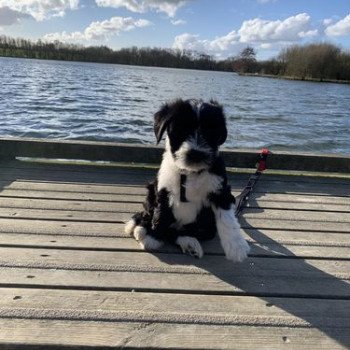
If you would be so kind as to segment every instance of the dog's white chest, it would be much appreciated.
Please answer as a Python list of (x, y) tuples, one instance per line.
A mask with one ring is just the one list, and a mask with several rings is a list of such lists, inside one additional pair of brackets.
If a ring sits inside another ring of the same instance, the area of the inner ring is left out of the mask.
[(189, 202), (200, 202), (202, 203), (206, 201), (208, 194), (217, 190), (221, 183), (222, 179), (215, 175), (211, 174), (207, 172), (204, 172), (200, 174), (191, 174), (186, 177), (186, 181), (184, 185), (186, 198)]
[(181, 200), (180, 177), (178, 185), (173, 188), (170, 192), (170, 204), (171, 206), (178, 225), (183, 225), (193, 223), (196, 219), (198, 214), (202, 208), (209, 205), (208, 198), (208, 194), (212, 192), (216, 192), (221, 185), (222, 178), (207, 172), (199, 174), (190, 174), (186, 176), (186, 181), (184, 184), (183, 200)]
[(180, 226), (195, 222), (198, 214), (204, 206), (209, 206), (208, 199), (208, 194), (212, 192), (217, 192), (222, 185), (223, 178), (217, 175), (205, 171), (201, 173), (187, 173), (185, 184), (184, 182), (186, 202), (181, 201), (181, 185), (180, 181), (181, 175), (179, 168), (175, 164), (170, 152), (165, 152), (158, 176), (158, 190), (165, 188), (169, 193), (169, 204), (172, 210), (174, 216), (177, 221), (175, 225)]

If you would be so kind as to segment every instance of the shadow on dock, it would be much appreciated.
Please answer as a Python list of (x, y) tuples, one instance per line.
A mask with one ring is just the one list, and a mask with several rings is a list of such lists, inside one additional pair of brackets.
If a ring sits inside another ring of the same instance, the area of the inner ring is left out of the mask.
[[(349, 326), (347, 319), (332, 317), (334, 310), (330, 308), (322, 317), (315, 317), (313, 307), (308, 307), (307, 303), (311, 300), (317, 300), (321, 303), (326, 300), (350, 300), (350, 286), (348, 282), (314, 267), (304, 259), (297, 256), (281, 244), (272, 239), (258, 229), (254, 229), (254, 242), (264, 242), (255, 252), (254, 256), (260, 257), (253, 262), (251, 258), (240, 264), (235, 264), (225, 259), (223, 255), (221, 264), (214, 266), (207, 263), (208, 255), (204, 255), (202, 260), (191, 260), (191, 265), (203, 270), (233, 287), (232, 292), (224, 292), (207, 290), (197, 292), (205, 294), (255, 296), (264, 300), (267, 307), (276, 307), (306, 322), (304, 328), (313, 328), (320, 331), (346, 348), (350, 348), (350, 335), (346, 333)], [(286, 269), (285, 273), (280, 271), (274, 276), (269, 276), (268, 282), (264, 280), (263, 273), (259, 285), (254, 285), (253, 278), (259, 275), (259, 259), (271, 259), (277, 270), (283, 259), (283, 266), (292, 265), (292, 269)], [(154, 255), (163, 262), (171, 265), (180, 263), (178, 258), (175, 263), (171, 255)], [(303, 299), (305, 304), (301, 310), (296, 306), (295, 299)], [(249, 226), (248, 222), (244, 219), (244, 210), (240, 218), (240, 222), (243, 227)], [(274, 245), (274, 250), (280, 255), (270, 254), (267, 245)], [(251, 206), (258, 207), (258, 202), (250, 200)], [(244, 229), (247, 235), (251, 237), (251, 229)], [(327, 291), (322, 290), (322, 285), (327, 285)], [(294, 286), (290, 283), (292, 279), (296, 280)], [(292, 270), (292, 275), (288, 275), (288, 270)], [(270, 287), (271, 281), (275, 282)], [(258, 198), (265, 196), (261, 194)], [(260, 208), (260, 212), (265, 211)]]

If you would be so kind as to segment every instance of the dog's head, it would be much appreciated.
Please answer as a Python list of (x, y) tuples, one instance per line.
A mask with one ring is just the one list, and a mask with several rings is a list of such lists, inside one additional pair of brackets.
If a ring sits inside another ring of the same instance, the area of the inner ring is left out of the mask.
[(176, 164), (180, 169), (184, 169), (190, 171), (199, 171), (209, 168), (218, 152), (219, 146), (225, 142), (227, 135), (226, 124), (222, 106), (212, 100), (207, 103), (200, 100), (179, 100), (165, 104), (154, 116), (154, 129), (157, 141), (159, 143), (164, 133), (167, 132), (167, 138), (166, 147), (172, 154)]

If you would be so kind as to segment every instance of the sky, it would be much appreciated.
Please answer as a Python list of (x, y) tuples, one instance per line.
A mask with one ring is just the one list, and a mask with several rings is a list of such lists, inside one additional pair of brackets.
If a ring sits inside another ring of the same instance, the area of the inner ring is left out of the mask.
[(222, 59), (236, 55), (244, 48), (249, 45), (254, 47), (260, 60), (276, 56), (281, 49), (289, 45), (316, 42), (330, 42), (350, 51), (350, 0), (0, 0), (0, 35), (25, 38), (34, 40), (59, 41), (89, 45), (106, 45), (114, 49), (131, 46), (172, 48), (183, 50), (194, 50), (211, 55), (217, 59)]

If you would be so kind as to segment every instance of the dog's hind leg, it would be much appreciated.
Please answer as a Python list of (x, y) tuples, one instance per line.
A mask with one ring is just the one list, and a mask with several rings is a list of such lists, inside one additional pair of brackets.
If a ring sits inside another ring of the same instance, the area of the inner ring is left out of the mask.
[(124, 228), (124, 232), (128, 235), (132, 236), (134, 233), (134, 231), (137, 225), (135, 220), (133, 218), (131, 219), (127, 222), (125, 224)]
[(147, 221), (147, 216), (145, 217), (144, 213), (140, 212), (135, 214), (132, 219), (127, 222), (124, 229), (126, 234), (133, 236), (139, 243), (143, 249), (148, 250), (154, 250), (160, 248), (164, 243), (160, 241), (148, 234), (150, 230), (150, 225)]
[(127, 222), (125, 224), (124, 228), (124, 232), (128, 235), (133, 236), (134, 234), (135, 228), (141, 224), (143, 220), (143, 212), (139, 212), (135, 214), (134, 214), (131, 219)]
[(162, 246), (163, 242), (158, 240), (150, 235), (151, 231), (152, 221), (153, 214), (156, 203), (156, 182), (147, 184), (147, 194), (145, 202), (143, 203), (144, 211), (134, 214), (132, 218), (126, 224), (124, 229), (126, 234), (134, 237), (140, 244), (143, 249), (148, 250), (152, 250), (157, 249)]
[(147, 233), (147, 228), (144, 227), (140, 225), (137, 225), (135, 220), (133, 219), (132, 219), (126, 223), (125, 229), (125, 233), (126, 233), (134, 237), (136, 241), (138, 241), (142, 248), (146, 250), (154, 250), (160, 248), (163, 244), (163, 242), (158, 240)]

